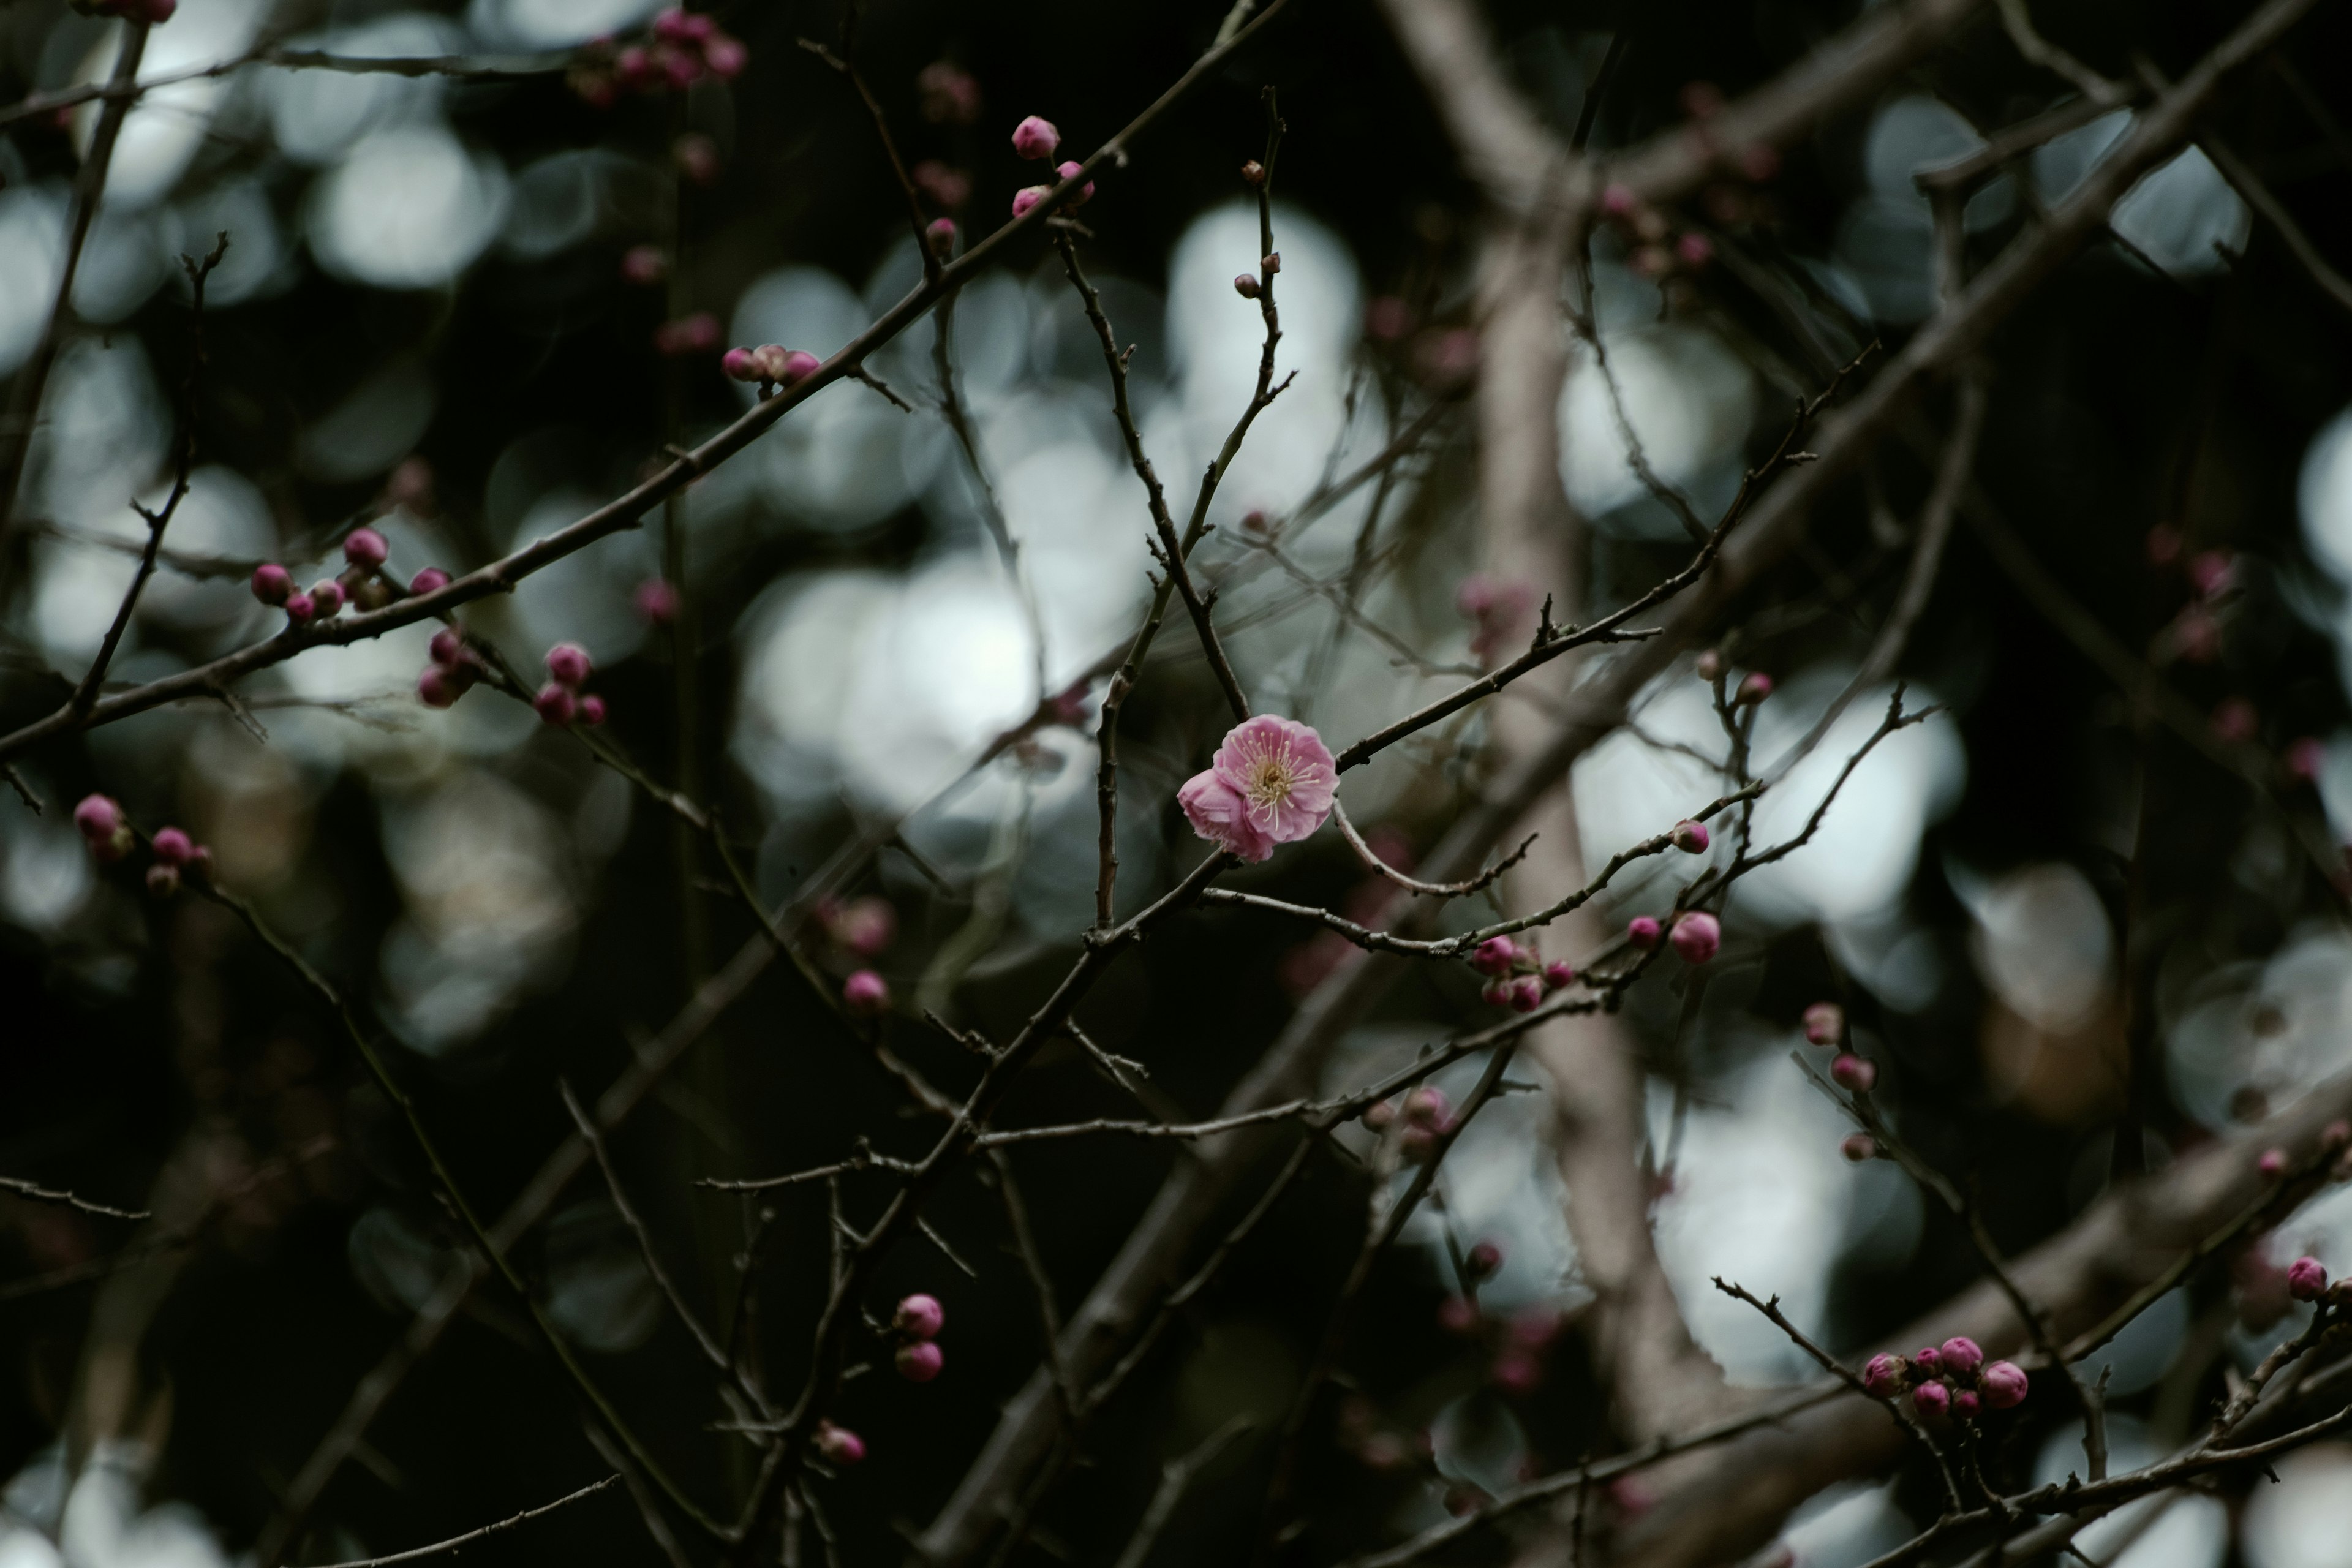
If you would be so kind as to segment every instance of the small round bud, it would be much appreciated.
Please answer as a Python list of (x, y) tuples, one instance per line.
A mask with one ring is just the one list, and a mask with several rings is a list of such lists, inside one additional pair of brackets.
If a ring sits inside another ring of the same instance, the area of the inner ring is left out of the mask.
[(1948, 1414), (1950, 1402), (1950, 1392), (1941, 1382), (1926, 1382), (1911, 1391), (1915, 1408), (1922, 1417), (1940, 1417)]
[(1698, 654), (1694, 662), (1695, 671), (1701, 679), (1711, 682), (1720, 679), (1725, 671), (1725, 660), (1719, 650), (1708, 647)]
[(892, 1325), (900, 1332), (920, 1340), (934, 1339), (942, 1330), (944, 1320), (943, 1307), (935, 1298), (928, 1294), (917, 1293), (905, 1297), (897, 1306)]
[(1240, 174), (1244, 183), (1254, 187), (1263, 185), (1267, 176), (1265, 166), (1255, 160), (1248, 160), (1241, 167)]
[(1865, 1133), (1856, 1132), (1846, 1137), (1840, 1145), (1840, 1152), (1849, 1163), (1863, 1163), (1878, 1156), (1878, 1147), (1874, 1139)]
[(866, 1457), (866, 1446), (856, 1433), (827, 1421), (820, 1421), (813, 1436), (813, 1443), (819, 1455), (829, 1463), (841, 1467), (854, 1466)]
[(957, 226), (953, 219), (943, 216), (933, 220), (925, 230), (926, 244), (934, 256), (943, 260), (952, 256), (957, 237)]
[(294, 593), (293, 580), (285, 567), (274, 563), (264, 563), (255, 569), (250, 581), (250, 589), (255, 598), (261, 603), (274, 607), (284, 605)]
[(1512, 1005), (1515, 993), (1512, 981), (1507, 976), (1489, 981), (1480, 991), (1481, 999), (1488, 1005), (1499, 1008), (1508, 1008)]
[(1971, 1418), (1978, 1414), (1979, 1406), (1979, 1395), (1974, 1392), (1967, 1389), (1960, 1389), (1952, 1394), (1950, 1406), (1952, 1415), (1957, 1418)]
[(2315, 1257), (2303, 1256), (2290, 1265), (2285, 1274), (2289, 1296), (2299, 1301), (2315, 1301), (2327, 1291), (2329, 1281), (2326, 1269)]
[(1985, 1404), (1994, 1409), (2011, 1408), (2021, 1403), (2027, 1395), (2029, 1382), (2027, 1373), (2013, 1363), (2000, 1360), (1985, 1367), (1978, 1382)]
[(1874, 1086), (1877, 1075), (1875, 1065), (1868, 1060), (1847, 1052), (1834, 1058), (1830, 1068), (1831, 1077), (1839, 1086), (1855, 1094), (1867, 1094)]
[(1012, 205), (1012, 215), (1015, 221), (1026, 217), (1050, 192), (1051, 187), (1045, 185), (1035, 185), (1024, 188), (1016, 193)]
[(705, 41), (702, 47), (703, 63), (713, 76), (723, 80), (730, 80), (739, 76), (748, 64), (748, 49), (740, 40), (723, 34), (716, 34)]
[(720, 370), (728, 378), (744, 383), (751, 383), (772, 378), (765, 375), (754, 351), (739, 345), (726, 351), (720, 358)]
[(1413, 1088), (1405, 1097), (1403, 1110), (1405, 1120), (1411, 1125), (1431, 1131), (1444, 1130), (1450, 1119), (1450, 1101), (1443, 1090), (1426, 1084)]
[(297, 625), (308, 623), (315, 616), (316, 609), (312, 598), (309, 594), (296, 593), (289, 595), (282, 604), (290, 622)]
[(1556, 990), (1565, 988), (1574, 982), (1577, 973), (1572, 965), (1564, 961), (1552, 961), (1545, 965), (1542, 971), (1542, 978), (1548, 987)]
[(1908, 1385), (1908, 1363), (1899, 1355), (1881, 1353), (1873, 1356), (1863, 1371), (1862, 1378), (1865, 1390), (1874, 1397), (1886, 1399), (1898, 1396)]
[(575, 643), (565, 641), (552, 646), (544, 656), (544, 665), (551, 678), (562, 685), (576, 688), (583, 682), (592, 671), (592, 661), (586, 650)]
[(114, 800), (102, 795), (93, 794), (84, 797), (77, 805), (73, 814), (75, 825), (86, 839), (95, 843), (111, 839), (127, 826), (121, 807)]
[(151, 842), (152, 852), (158, 862), (173, 867), (185, 865), (194, 858), (195, 847), (188, 835), (179, 827), (168, 826), (155, 832)]
[(1628, 942), (1637, 950), (1649, 951), (1657, 945), (1663, 931), (1662, 924), (1653, 917), (1638, 916), (1629, 921), (1626, 934)]
[(1736, 690), (1735, 700), (1744, 704), (1759, 703), (1769, 697), (1774, 689), (1772, 677), (1758, 670), (1744, 677)]
[(822, 362), (814, 353), (804, 350), (791, 350), (783, 355), (781, 368), (782, 374), (775, 378), (783, 385), (790, 386), (805, 380), (821, 367)]
[(1692, 911), (1676, 920), (1670, 940), (1677, 954), (1688, 964), (1703, 964), (1712, 960), (1719, 951), (1721, 937), (1719, 922), (1715, 916), (1705, 911)]
[(345, 592), (341, 584), (333, 579), (326, 579), (312, 585), (308, 593), (318, 619), (330, 619), (339, 615), (345, 604)]
[(1640, 205), (1639, 199), (1629, 186), (1613, 183), (1604, 188), (1601, 200), (1601, 210), (1611, 218), (1622, 219), (1633, 214)]
[(353, 566), (372, 570), (383, 564), (389, 554), (388, 543), (381, 533), (371, 528), (362, 527), (353, 531), (343, 541), (342, 549), (347, 563)]
[(2257, 1170), (2265, 1179), (2275, 1180), (2283, 1176), (2287, 1168), (2287, 1158), (2283, 1150), (2272, 1149), (2264, 1152), (2257, 1161)]
[[(1084, 205), (1095, 193), (1095, 183), (1088, 180), (1070, 195), (1064, 204), (1066, 210)], [(1076, 162), (1065, 162), (1056, 166), (1055, 172), (1060, 180), (1066, 182), (1083, 174), (1083, 166)]]
[(1504, 1258), (1503, 1251), (1498, 1244), (1491, 1240), (1482, 1240), (1472, 1247), (1464, 1257), (1465, 1267), (1473, 1277), (1481, 1279), (1490, 1277), (1500, 1268)]
[(849, 1013), (862, 1016), (875, 1016), (886, 1012), (889, 1005), (888, 986), (882, 976), (871, 969), (861, 969), (852, 973), (844, 984), (843, 1001)]
[(571, 725), (577, 713), (577, 697), (571, 689), (558, 682), (551, 681), (542, 687), (534, 697), (532, 705), (544, 722), (551, 726), (562, 727)]
[(160, 899), (168, 898), (179, 892), (182, 879), (180, 869), (175, 866), (167, 864), (150, 865), (145, 874), (145, 885), (150, 895)]
[(420, 595), (433, 593), (447, 586), (452, 579), (447, 572), (436, 567), (426, 567), (415, 574), (408, 585), (411, 595)]
[(1518, 947), (1510, 937), (1499, 935), (1484, 940), (1473, 950), (1470, 960), (1472, 967), (1480, 973), (1491, 976), (1506, 975), (1510, 972), (1520, 956)]
[(936, 1342), (925, 1339), (901, 1345), (895, 1355), (895, 1364), (900, 1376), (909, 1382), (920, 1384), (930, 1382), (939, 1376), (943, 1367), (943, 1352)]
[(639, 616), (651, 624), (667, 625), (677, 616), (679, 606), (679, 596), (677, 588), (663, 578), (656, 577), (646, 580), (637, 586), (633, 595), (633, 605)]
[(1512, 983), (1509, 1006), (1513, 1011), (1524, 1014), (1532, 1013), (1541, 1005), (1545, 992), (1541, 979), (1535, 975), (1524, 975)]
[(578, 716), (579, 722), (591, 727), (602, 725), (606, 718), (606, 707), (603, 698), (593, 694), (582, 695), (579, 700)]
[(1802, 1024), (1805, 1038), (1814, 1046), (1824, 1047), (1835, 1045), (1843, 1038), (1844, 1030), (1844, 1016), (1842, 1007), (1836, 1003), (1824, 1001), (1814, 1004), (1806, 1008), (1802, 1016)]
[(461, 634), (454, 628), (444, 627), (435, 633), (428, 645), (428, 653), (435, 665), (454, 668), (463, 656), (465, 648)]
[(898, 919), (895, 908), (887, 899), (872, 896), (855, 900), (823, 915), (828, 936), (845, 949), (868, 959), (887, 950), (895, 939)]
[(1370, 1131), (1380, 1132), (1384, 1131), (1395, 1121), (1396, 1108), (1391, 1101), (1383, 1100), (1373, 1103), (1363, 1111), (1360, 1118), (1362, 1123)]
[(436, 709), (446, 709), (453, 705), (464, 689), (463, 684), (449, 668), (438, 663), (429, 666), (420, 673), (417, 682), (418, 696), (426, 706)]
[(1271, 252), (1261, 258), (1261, 272), (1269, 276), (1280, 272), (1282, 265), (1279, 252)]
[(1670, 833), (1670, 839), (1675, 847), (1691, 855), (1703, 853), (1709, 847), (1710, 835), (1705, 824), (1693, 819), (1686, 819), (1676, 824)]
[(1245, 300), (1256, 300), (1260, 295), (1262, 289), (1257, 276), (1248, 273), (1235, 275), (1232, 284), (1237, 295)]
[(1963, 1378), (1970, 1377), (1984, 1364), (1985, 1357), (1981, 1346), (1967, 1336), (1955, 1336), (1943, 1342), (1938, 1351), (1939, 1366), (1944, 1372)]
[(1031, 115), (1021, 121), (1013, 132), (1012, 143), (1017, 156), (1028, 161), (1043, 161), (1051, 157), (1060, 145), (1059, 132), (1052, 123), (1038, 116)]
[(1940, 1375), (1943, 1370), (1940, 1348), (1930, 1345), (1922, 1349), (1914, 1355), (1913, 1362), (1923, 1373), (1931, 1375)]
[(720, 331), (716, 317), (708, 311), (699, 311), (681, 319), (663, 323), (656, 329), (654, 340), (656, 352), (667, 357), (677, 357), (711, 351), (719, 346)]

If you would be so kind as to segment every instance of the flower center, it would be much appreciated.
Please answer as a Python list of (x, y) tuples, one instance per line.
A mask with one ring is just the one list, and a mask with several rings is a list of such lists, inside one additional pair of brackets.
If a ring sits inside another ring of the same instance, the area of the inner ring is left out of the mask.
[(1297, 774), (1286, 754), (1266, 754), (1255, 761), (1247, 772), (1245, 792), (1253, 807), (1262, 809), (1281, 805), (1288, 801), (1297, 783)]

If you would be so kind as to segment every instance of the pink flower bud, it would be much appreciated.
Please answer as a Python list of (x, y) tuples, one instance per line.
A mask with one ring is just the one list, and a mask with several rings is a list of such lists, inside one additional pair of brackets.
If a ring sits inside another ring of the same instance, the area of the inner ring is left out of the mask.
[(952, 255), (957, 237), (957, 226), (953, 219), (943, 216), (933, 220), (926, 228), (926, 243), (933, 254), (941, 259), (945, 259)]
[(1235, 276), (1233, 281), (1233, 286), (1237, 295), (1245, 300), (1256, 300), (1261, 294), (1260, 279), (1254, 274), (1243, 273)]
[(748, 348), (738, 346), (726, 351), (720, 358), (720, 369), (727, 377), (743, 383), (753, 383), (765, 379), (774, 379), (766, 375), (755, 353)]
[(1735, 695), (1735, 701), (1748, 704), (1759, 703), (1769, 697), (1774, 689), (1772, 677), (1759, 671), (1748, 673), (1739, 683)]
[(1710, 962), (1719, 950), (1721, 939), (1720, 926), (1716, 917), (1705, 911), (1693, 911), (1678, 918), (1669, 937), (1675, 951), (1685, 963), (1696, 965)]
[(874, 1016), (884, 1013), (889, 1005), (888, 986), (881, 975), (870, 969), (861, 969), (852, 973), (844, 984), (843, 1001), (848, 1011), (856, 1016)]
[(1041, 161), (1050, 158), (1059, 146), (1059, 132), (1052, 123), (1040, 117), (1033, 115), (1025, 118), (1016, 126), (1012, 137), (1012, 144), (1017, 155), (1024, 160)]
[(669, 42), (688, 41), (688, 15), (681, 9), (670, 8), (656, 15), (652, 23), (652, 30), (655, 37)]
[(897, 927), (896, 908), (886, 899), (871, 896), (853, 900), (824, 917), (828, 935), (842, 947), (861, 956), (871, 958), (888, 949), (895, 938)]
[(1511, 1343), (1532, 1352), (1541, 1351), (1556, 1341), (1563, 1328), (1562, 1321), (1558, 1311), (1546, 1308), (1530, 1306), (1515, 1314), (1510, 1322), (1508, 1331)]
[(551, 681), (542, 687), (533, 699), (533, 706), (544, 722), (551, 726), (563, 727), (571, 724), (577, 714), (577, 697), (571, 689), (558, 682)]
[(415, 574), (409, 584), (409, 593), (414, 595), (431, 594), (447, 586), (452, 579), (447, 572), (436, 567), (426, 567)]
[(1971, 1418), (1978, 1414), (1979, 1403), (1978, 1394), (1972, 1391), (1961, 1388), (1951, 1395), (1951, 1413), (1957, 1418)]
[(929, 1294), (916, 1293), (902, 1299), (894, 1314), (893, 1326), (900, 1332), (919, 1340), (934, 1339), (940, 1331), (944, 1321), (943, 1306)]
[(1721, 678), (1725, 671), (1725, 663), (1722, 654), (1718, 649), (1710, 648), (1700, 651), (1694, 662), (1695, 672), (1703, 679), (1711, 682)]
[[(698, 54), (675, 49), (657, 52), (660, 66), (670, 85), (678, 89), (688, 88), (704, 75), (705, 65)], [(698, 183), (709, 183), (706, 177), (687, 164), (685, 158), (680, 158), (681, 169)], [(680, 138), (681, 147), (689, 138)]]
[(633, 247), (624, 254), (621, 264), (621, 275), (625, 282), (641, 287), (657, 284), (665, 279), (669, 270), (668, 257), (659, 247), (648, 244)]
[(354, 530), (343, 540), (342, 550), (347, 562), (352, 565), (372, 570), (383, 564), (388, 558), (388, 544), (381, 533), (371, 528), (362, 527)]
[(167, 826), (153, 834), (151, 846), (155, 859), (166, 865), (176, 867), (187, 864), (194, 858), (195, 847), (188, 835), (179, 827)]
[(2326, 1291), (2329, 1282), (2326, 1271), (2315, 1258), (2305, 1255), (2290, 1265), (2286, 1272), (2288, 1292), (2293, 1299), (2301, 1301), (2315, 1301)]
[(1627, 939), (1631, 945), (1639, 950), (1647, 951), (1657, 946), (1663, 929), (1658, 920), (1646, 916), (1637, 916), (1629, 921), (1627, 928)]
[(1914, 1389), (1911, 1395), (1915, 1408), (1921, 1416), (1930, 1418), (1941, 1417), (1948, 1413), (1950, 1401), (1949, 1390), (1941, 1382), (1925, 1382)]
[(1710, 836), (1706, 825), (1696, 820), (1686, 819), (1676, 824), (1671, 831), (1670, 839), (1675, 847), (1689, 854), (1704, 853), (1709, 847)]
[(1542, 973), (1543, 979), (1547, 986), (1552, 989), (1564, 989), (1575, 981), (1577, 972), (1573, 966), (1564, 961), (1554, 961), (1544, 965)]
[(740, 74), (748, 63), (748, 49), (741, 41), (726, 35), (716, 35), (704, 43), (702, 54), (704, 63), (712, 75), (723, 80), (732, 79)]
[(454, 628), (445, 627), (435, 633), (428, 645), (428, 655), (436, 665), (446, 668), (454, 668), (464, 655), (465, 647), (461, 634)]
[(676, 587), (661, 577), (648, 578), (639, 584), (633, 595), (633, 605), (637, 614), (650, 624), (666, 625), (675, 618), (679, 607), (679, 596)]
[(1938, 1347), (1929, 1345), (1917, 1352), (1912, 1359), (1915, 1365), (1927, 1374), (1937, 1375), (1943, 1372), (1942, 1352)]
[(1443, 1090), (1429, 1085), (1420, 1085), (1411, 1090), (1404, 1099), (1403, 1112), (1406, 1121), (1411, 1125), (1433, 1131), (1444, 1130), (1450, 1119), (1450, 1101)]
[[(1095, 193), (1095, 183), (1088, 180), (1066, 199), (1064, 205), (1066, 210), (1084, 205)], [(1055, 172), (1060, 180), (1066, 182), (1083, 174), (1083, 166), (1076, 162), (1065, 162), (1057, 166)]]
[(585, 694), (579, 699), (578, 722), (591, 727), (602, 725), (606, 718), (606, 707), (603, 698), (593, 694)]
[(179, 868), (167, 864), (151, 865), (145, 874), (145, 885), (150, 895), (159, 899), (170, 897), (179, 891), (182, 880)]
[(1907, 1388), (1909, 1367), (1901, 1356), (1883, 1352), (1873, 1356), (1864, 1368), (1862, 1378), (1865, 1390), (1874, 1397), (1886, 1399), (1897, 1396)]
[(1541, 1384), (1543, 1374), (1541, 1364), (1532, 1356), (1517, 1350), (1507, 1350), (1496, 1357), (1490, 1368), (1489, 1380), (1496, 1389), (1507, 1395), (1525, 1395)]
[(562, 685), (576, 688), (585, 680), (592, 670), (592, 662), (586, 650), (575, 643), (566, 641), (552, 646), (544, 656), (544, 665), (551, 678)]
[(111, 839), (125, 827), (125, 820), (119, 804), (104, 795), (93, 794), (84, 797), (77, 805), (73, 814), (75, 825), (86, 839), (94, 843)]
[(298, 625), (307, 623), (312, 619), (316, 612), (311, 595), (302, 593), (294, 593), (283, 601), (283, 606), (291, 623)]
[(1483, 1279), (1492, 1276), (1502, 1265), (1504, 1255), (1498, 1244), (1491, 1240), (1482, 1240), (1472, 1247), (1465, 1256), (1465, 1265), (1474, 1277)]
[(791, 350), (784, 354), (781, 368), (782, 373), (775, 378), (782, 384), (788, 386), (795, 384), (806, 379), (820, 368), (822, 362), (814, 353), (804, 350)]
[(341, 584), (332, 578), (320, 581), (310, 587), (308, 594), (319, 619), (331, 619), (339, 614), (345, 605), (345, 593)]
[(1839, 1086), (1857, 1094), (1868, 1093), (1874, 1086), (1878, 1071), (1874, 1064), (1850, 1052), (1834, 1058), (1830, 1068), (1831, 1077)]
[(1533, 975), (1524, 975), (1512, 984), (1509, 1005), (1513, 1011), (1524, 1014), (1535, 1012), (1540, 1005), (1544, 995), (1544, 986), (1539, 977)]
[(1519, 949), (1509, 936), (1495, 936), (1481, 942), (1473, 951), (1470, 960), (1472, 967), (1482, 973), (1496, 977), (1508, 973), (1519, 957)]
[(283, 606), (294, 593), (294, 584), (290, 574), (285, 567), (274, 563), (265, 563), (256, 567), (250, 581), (250, 590), (257, 600), (265, 605), (274, 606)]
[(814, 1445), (820, 1456), (833, 1465), (845, 1467), (856, 1464), (866, 1457), (866, 1447), (856, 1433), (821, 1419), (814, 1435)]
[(1836, 1003), (1824, 1001), (1814, 1004), (1806, 1008), (1802, 1016), (1803, 1032), (1807, 1040), (1816, 1046), (1825, 1047), (1835, 1045), (1843, 1037), (1844, 1017), (1842, 1007)]
[(1985, 1404), (1994, 1409), (2011, 1408), (2021, 1403), (2026, 1396), (2029, 1385), (2028, 1374), (2015, 1363), (2006, 1361), (1997, 1361), (1985, 1367), (1978, 1381)]
[(1380, 1100), (1366, 1108), (1360, 1118), (1362, 1123), (1367, 1129), (1375, 1132), (1382, 1131), (1393, 1122), (1396, 1113), (1395, 1106), (1390, 1100)]
[(1512, 1005), (1514, 995), (1513, 982), (1507, 977), (1499, 977), (1491, 981), (1480, 989), (1480, 998), (1488, 1005), (1499, 1008), (1507, 1008)]
[(1840, 1145), (1842, 1154), (1849, 1163), (1861, 1163), (1877, 1157), (1878, 1147), (1874, 1138), (1865, 1133), (1856, 1132), (1846, 1137)]
[(1015, 194), (1012, 205), (1013, 218), (1017, 221), (1026, 216), (1050, 193), (1051, 187), (1045, 185), (1036, 185), (1024, 188)]
[(2287, 1158), (2283, 1150), (2272, 1149), (2264, 1152), (2257, 1161), (2257, 1171), (2266, 1179), (2275, 1180), (2283, 1176), (2287, 1168)]
[(1973, 1375), (1984, 1363), (1985, 1358), (1982, 1349), (1976, 1342), (1965, 1336), (1956, 1336), (1946, 1341), (1939, 1348), (1939, 1363), (1942, 1370), (1954, 1375), (1964, 1378)]
[(437, 663), (429, 666), (420, 673), (417, 682), (418, 698), (427, 706), (436, 709), (446, 709), (453, 705), (463, 691), (463, 684), (449, 668)]
[(1622, 218), (1632, 214), (1639, 205), (1638, 198), (1630, 188), (1621, 184), (1612, 184), (1605, 188), (1600, 205), (1603, 213), (1612, 218)]
[(918, 1340), (899, 1347), (894, 1358), (897, 1369), (903, 1379), (921, 1384), (934, 1380), (943, 1369), (943, 1351), (933, 1340)]

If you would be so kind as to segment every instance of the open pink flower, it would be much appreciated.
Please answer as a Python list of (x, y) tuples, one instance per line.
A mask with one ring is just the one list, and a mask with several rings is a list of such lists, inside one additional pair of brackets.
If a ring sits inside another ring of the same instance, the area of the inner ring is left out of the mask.
[(1331, 753), (1312, 727), (1281, 717), (1263, 715), (1247, 720), (1228, 732), (1214, 757), (1212, 768), (1186, 782), (1178, 798), (1197, 832), (1248, 861), (1263, 861), (1276, 844), (1301, 840), (1315, 832), (1329, 816), (1335, 800), (1337, 772)]

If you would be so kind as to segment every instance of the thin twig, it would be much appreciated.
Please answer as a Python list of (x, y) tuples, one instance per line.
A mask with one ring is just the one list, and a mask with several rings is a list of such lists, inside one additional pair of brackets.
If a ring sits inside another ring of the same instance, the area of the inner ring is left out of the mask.
[(457, 1551), (478, 1541), (502, 1532), (561, 1509), (605, 1489), (624, 1479), (617, 1472), (548, 1503), (524, 1510), (508, 1518), (439, 1542), (383, 1556), (331, 1564), (326, 1568), (379, 1568)]

